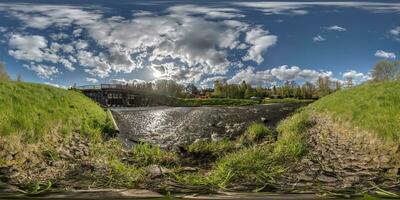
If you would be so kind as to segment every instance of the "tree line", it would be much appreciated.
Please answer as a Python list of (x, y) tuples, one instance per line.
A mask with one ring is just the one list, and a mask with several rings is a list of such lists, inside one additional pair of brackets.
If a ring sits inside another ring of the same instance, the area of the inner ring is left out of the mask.
[[(214, 88), (200, 89), (194, 84), (182, 85), (173, 80), (158, 80), (154, 82), (147, 82), (131, 84), (129, 86), (137, 90), (148, 92), (161, 94), (174, 97), (187, 98), (191, 98), (201, 96), (220, 98), (224, 98), (247, 99), (252, 97), (265, 98), (267, 97), (272, 98), (291, 98), (308, 99), (319, 98), (341, 89), (352, 87), (354, 84), (352, 78), (348, 78), (344, 83), (336, 80), (332, 80), (329, 76), (324, 77), (319, 77), (314, 83), (306, 82), (300, 85), (293, 81), (287, 81), (283, 84), (270, 87), (254, 87), (250, 84), (244, 81), (239, 84), (229, 84), (223, 81), (215, 81), (213, 87)], [(393, 61), (383, 60), (378, 62), (373, 66), (371, 74), (373, 78), (369, 82), (378, 82), (400, 80), (400, 61)], [(7, 72), (4, 63), (0, 63), (0, 82), (11, 81), (10, 77)], [(21, 81), (21, 77), (19, 74), (16, 81)]]

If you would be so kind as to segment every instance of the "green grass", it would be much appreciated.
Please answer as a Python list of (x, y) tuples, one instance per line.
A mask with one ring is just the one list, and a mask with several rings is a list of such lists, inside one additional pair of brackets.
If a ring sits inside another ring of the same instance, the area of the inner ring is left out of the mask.
[(261, 140), (269, 136), (272, 136), (272, 132), (263, 124), (257, 123), (252, 123), (247, 129), (247, 130), (244, 135), (248, 141), (249, 140), (251, 142), (256, 142)]
[(259, 101), (252, 100), (248, 99), (238, 99), (220, 98), (213, 98), (209, 99), (180, 99), (180, 104), (183, 106), (209, 106), (207, 105), (215, 106), (219, 105), (226, 106), (247, 106), (259, 104)]
[(311, 99), (301, 99), (291, 98), (275, 99), (265, 98), (263, 101), (264, 104), (277, 103), (299, 103), (312, 102), (315, 100)]
[(145, 167), (150, 165), (155, 164), (167, 167), (171, 167), (177, 165), (178, 159), (178, 158), (177, 154), (173, 152), (169, 152), (161, 149), (157, 146), (153, 146), (149, 144), (145, 143), (140, 143), (142, 144), (135, 145), (131, 150), (128, 157), (127, 156), (126, 162), (137, 167)]
[(0, 84), (0, 136), (4, 136), (16, 134), (20, 135), (28, 142), (36, 142), (51, 132), (58, 131), (62, 134), (68, 134), (73, 131), (78, 131), (92, 137), (97, 137), (107, 123), (108, 118), (102, 108), (81, 93), (57, 88), (40, 84), (17, 82), (6, 82)]
[[(285, 144), (276, 145), (273, 143), (264, 144), (263, 142), (269, 140), (272, 133), (269, 129), (262, 124), (255, 123), (250, 125), (244, 134), (236, 140), (226, 140), (215, 142), (203, 142), (194, 144), (190, 146), (189, 151), (202, 152), (214, 152), (218, 157), (212, 168), (207, 174), (200, 173), (178, 174), (174, 176), (175, 180), (183, 184), (199, 186), (205, 186), (209, 188), (226, 188), (236, 183), (254, 185), (258, 188), (266, 185), (275, 183), (275, 178), (281, 174), (286, 170), (288, 163), (296, 159), (299, 153), (303, 153), (302, 148), (290, 149), (284, 150), (280, 148)], [(296, 138), (291, 135), (283, 138), (286, 142), (301, 143), (301, 141), (291, 141)]]
[(400, 81), (394, 81), (393, 82), (373, 83), (364, 84), (351, 89), (338, 91), (319, 100), (312, 104), (309, 109), (321, 113), (327, 113), (339, 122), (349, 122), (361, 129), (377, 134), (379, 137), (390, 140), (400, 140)]

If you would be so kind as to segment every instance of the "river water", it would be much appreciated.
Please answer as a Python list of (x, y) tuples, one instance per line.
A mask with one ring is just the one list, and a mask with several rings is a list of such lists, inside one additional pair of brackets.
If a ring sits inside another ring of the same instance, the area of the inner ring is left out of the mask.
[(253, 122), (264, 123), (271, 128), (274, 129), (278, 122), (303, 105), (305, 104), (282, 104), (260, 105), (241, 107), (226, 107), (214, 106), (192, 107), (156, 107), (116, 108), (112, 110), (114, 116), (120, 129), (120, 133), (119, 137), (129, 146), (139, 141), (147, 142), (159, 145), (164, 148), (170, 148), (176, 146), (188, 145), (200, 139), (205, 140), (217, 140), (223, 138), (231, 138), (243, 133), (248, 126)]

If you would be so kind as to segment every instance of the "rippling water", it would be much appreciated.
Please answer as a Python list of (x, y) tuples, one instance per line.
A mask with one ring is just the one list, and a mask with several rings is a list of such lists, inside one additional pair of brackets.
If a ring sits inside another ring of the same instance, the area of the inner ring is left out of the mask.
[(210, 107), (152, 107), (130, 108), (117, 108), (112, 110), (120, 130), (120, 137), (125, 140), (128, 145), (138, 141), (143, 141), (158, 144), (162, 147), (171, 147), (179, 145), (185, 145), (193, 143), (196, 139), (227, 138), (235, 137), (240, 134), (253, 122), (265, 123), (273, 129), (277, 122), (304, 104), (274, 104), (272, 105), (261, 105), (242, 107)]

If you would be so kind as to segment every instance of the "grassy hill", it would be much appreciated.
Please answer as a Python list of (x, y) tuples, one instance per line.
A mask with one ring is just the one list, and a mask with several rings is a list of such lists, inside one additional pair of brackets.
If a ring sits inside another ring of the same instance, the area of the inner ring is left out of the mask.
[(366, 84), (350, 89), (340, 91), (321, 99), (310, 105), (308, 109), (321, 113), (326, 113), (332, 117), (336, 122), (349, 122), (357, 127), (376, 134), (382, 138), (393, 140), (399, 139), (400, 135), (400, 82), (387, 82), (383, 83), (372, 83)]
[(106, 114), (101, 107), (85, 96), (78, 92), (61, 89), (46, 85), (20, 82), (6, 82), (0, 84), (0, 136), (5, 136), (18, 134), (22, 136), (26, 142), (34, 142), (40, 139), (46, 134), (53, 132), (59, 132), (65, 135), (75, 131), (87, 134), (91, 134), (100, 133), (107, 119)]

